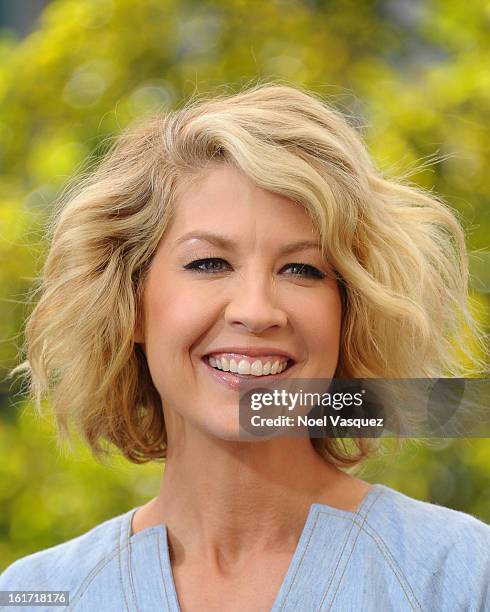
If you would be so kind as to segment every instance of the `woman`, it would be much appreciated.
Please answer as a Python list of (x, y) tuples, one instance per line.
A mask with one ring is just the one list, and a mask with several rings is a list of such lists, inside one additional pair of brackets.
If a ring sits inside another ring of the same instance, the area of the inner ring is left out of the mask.
[(72, 418), (97, 456), (104, 456), (109, 441), (134, 463), (166, 457), (162, 487), (154, 499), (100, 525), (80, 537), (16, 561), (0, 577), (0, 589), (69, 591), (69, 610), (275, 610), (490, 610), (490, 527), (466, 514), (415, 500), (383, 485), (369, 485), (344, 469), (358, 464), (374, 450), (368, 439), (356, 438), (350, 448), (337, 439), (275, 436), (256, 442), (240, 438), (236, 389), (241, 381), (350, 377), (411, 378), (460, 373), (449, 341), (456, 341), (467, 293), (463, 234), (452, 213), (431, 194), (385, 179), (376, 171), (358, 135), (339, 114), (312, 95), (288, 86), (262, 85), (235, 94), (189, 104), (181, 110), (152, 118), (125, 132), (99, 167), (70, 196), (56, 217), (41, 298), (28, 323), (28, 370), (36, 400), (50, 390), (61, 433), (66, 435)]

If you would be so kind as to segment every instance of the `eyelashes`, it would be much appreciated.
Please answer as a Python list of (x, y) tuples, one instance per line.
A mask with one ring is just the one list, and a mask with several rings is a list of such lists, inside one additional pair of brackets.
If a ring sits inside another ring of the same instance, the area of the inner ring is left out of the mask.
[[(221, 267), (221, 263), (231, 267), (223, 258), (201, 258), (193, 261), (185, 265), (183, 269), (202, 274), (214, 274), (226, 271)], [(288, 275), (301, 278), (301, 277), (320, 280), (325, 278), (327, 275), (312, 265), (300, 263), (289, 263), (282, 268), (282, 270), (292, 268), (296, 270), (296, 271)]]

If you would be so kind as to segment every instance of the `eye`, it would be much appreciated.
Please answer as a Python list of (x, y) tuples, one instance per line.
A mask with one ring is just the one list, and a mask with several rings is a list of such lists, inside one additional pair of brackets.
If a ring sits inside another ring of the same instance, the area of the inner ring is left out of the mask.
[(307, 264), (297, 263), (287, 264), (284, 269), (290, 268), (296, 270), (290, 275), (295, 276), (301, 276), (320, 279), (324, 279), (326, 275), (315, 267)]
[(195, 260), (184, 266), (185, 270), (191, 270), (195, 271), (199, 273), (214, 273), (223, 271), (221, 264), (229, 265), (226, 261), (220, 258), (205, 258), (201, 259)]
[[(204, 258), (195, 260), (185, 265), (184, 269), (193, 271), (204, 274), (208, 273), (211, 274), (224, 272), (225, 270), (224, 266), (231, 267), (224, 259), (218, 258)], [(297, 263), (290, 263), (283, 267), (283, 270), (288, 269), (293, 269), (293, 272), (289, 274), (290, 276), (301, 277), (316, 279), (324, 279), (326, 275), (315, 267), (307, 264)]]

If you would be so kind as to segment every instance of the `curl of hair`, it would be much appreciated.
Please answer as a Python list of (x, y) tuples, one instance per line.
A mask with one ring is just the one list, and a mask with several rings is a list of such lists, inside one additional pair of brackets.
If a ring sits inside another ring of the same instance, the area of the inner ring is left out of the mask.
[[(340, 356), (336, 376), (354, 378), (409, 378), (461, 375), (462, 368), (454, 347), (461, 346), (461, 334), (478, 334), (467, 309), (467, 263), (463, 231), (451, 210), (430, 192), (381, 175), (374, 166), (357, 131), (349, 125), (343, 115), (309, 92), (282, 84), (259, 84), (234, 94), (191, 100), (181, 109), (157, 115), (131, 126), (118, 138), (97, 168), (67, 191), (52, 220), (49, 233), (50, 247), (39, 288), (41, 296), (26, 325), (26, 360), (13, 371), (28, 373), (30, 390), (39, 409), (43, 396), (50, 395), (61, 438), (70, 438), (70, 422), (74, 423), (97, 458), (103, 458), (108, 452), (103, 441), (113, 444), (131, 461), (138, 463), (166, 458), (167, 439), (161, 401), (151, 379), (143, 350), (134, 340), (145, 277), (155, 251), (171, 219), (178, 196), (178, 180), (194, 177), (213, 163), (233, 164), (262, 188), (284, 196), (303, 206), (321, 236), (322, 250), (338, 274), (343, 300)], [(349, 450), (340, 439), (326, 438), (311, 441), (323, 458), (340, 466), (354, 466), (372, 453), (372, 440), (356, 438)]]

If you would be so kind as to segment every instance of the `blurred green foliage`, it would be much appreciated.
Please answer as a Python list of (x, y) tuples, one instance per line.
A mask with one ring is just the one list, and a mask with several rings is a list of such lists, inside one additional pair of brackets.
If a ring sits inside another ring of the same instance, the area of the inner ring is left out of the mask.
[[(428, 0), (420, 2), (357, 0), (54, 0), (44, 10), (38, 29), (21, 41), (6, 31), (0, 38), (0, 334), (1, 402), (0, 439), (0, 569), (18, 557), (78, 535), (100, 521), (146, 501), (157, 492), (161, 465), (134, 466), (117, 459), (108, 467), (99, 466), (82, 448), (79, 456), (59, 455), (50, 422), (37, 420), (15, 395), (19, 388), (3, 379), (16, 362), (23, 322), (29, 310), (24, 297), (41, 265), (46, 246), (42, 228), (57, 194), (89, 154), (100, 156), (106, 142), (131, 120), (153, 110), (173, 108), (194, 91), (232, 90), (255, 79), (279, 78), (319, 92), (348, 115), (361, 130), (380, 168), (437, 192), (459, 211), (468, 234), (474, 280), (476, 314), (486, 326), (490, 285), (488, 245), (490, 180), (489, 168), (490, 54), (490, 6), (486, 0)], [(391, 454), (370, 461), (362, 475), (369, 480), (386, 483), (410, 495), (469, 512), (490, 521), (490, 442), (474, 439), (446, 443), (438, 450), (417, 443), (395, 456)]]

